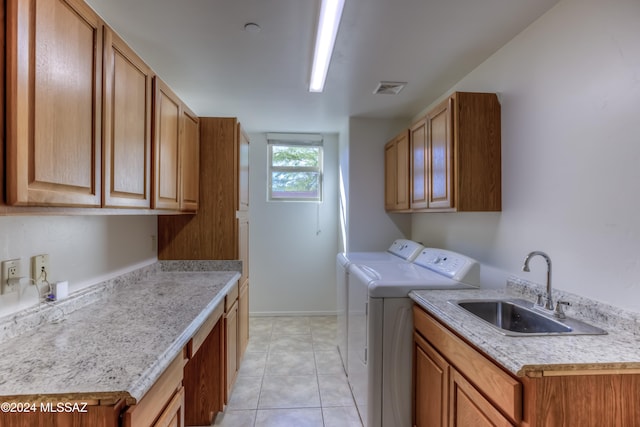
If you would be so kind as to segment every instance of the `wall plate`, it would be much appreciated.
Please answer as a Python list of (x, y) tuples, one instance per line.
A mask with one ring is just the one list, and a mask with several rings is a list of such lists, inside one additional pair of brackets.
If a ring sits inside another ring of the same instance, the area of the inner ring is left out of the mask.
[(44, 281), (51, 282), (50, 272), (49, 259), (49, 254), (35, 255), (31, 260), (32, 268), (31, 274), (32, 278), (38, 285), (46, 282)]
[(12, 278), (20, 278), (20, 259), (15, 259), (13, 260), (2, 261), (2, 269), (0, 281), (1, 289), (2, 294), (4, 294), (18, 291), (18, 284), (8, 284), (7, 281)]

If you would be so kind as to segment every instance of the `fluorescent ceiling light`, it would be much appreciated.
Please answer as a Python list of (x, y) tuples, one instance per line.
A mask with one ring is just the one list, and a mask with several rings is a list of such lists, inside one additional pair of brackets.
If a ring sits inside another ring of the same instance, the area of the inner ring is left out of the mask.
[(322, 0), (321, 4), (313, 63), (310, 81), (309, 92), (322, 92), (323, 90), (330, 61), (344, 5), (344, 0)]

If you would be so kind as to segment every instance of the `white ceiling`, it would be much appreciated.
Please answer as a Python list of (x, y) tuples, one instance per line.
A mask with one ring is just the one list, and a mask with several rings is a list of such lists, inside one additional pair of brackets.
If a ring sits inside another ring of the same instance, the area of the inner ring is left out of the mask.
[[(559, 1), (557, 0), (347, 0), (324, 92), (308, 93), (308, 85), (319, 0), (86, 0), (109, 23), (199, 116), (238, 116), (248, 132), (267, 131), (296, 132), (338, 132), (348, 116), (410, 118), (429, 104)], [(398, 95), (373, 95), (380, 80), (407, 81), (407, 87)], [(244, 32), (244, 24), (255, 21), (262, 28), (259, 33)]]

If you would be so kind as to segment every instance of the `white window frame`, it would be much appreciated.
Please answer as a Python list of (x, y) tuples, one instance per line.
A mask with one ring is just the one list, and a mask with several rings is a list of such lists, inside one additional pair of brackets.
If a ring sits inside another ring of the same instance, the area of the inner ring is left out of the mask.
[[(323, 194), (323, 154), (324, 149), (322, 136), (315, 134), (267, 134), (268, 152), (268, 160), (267, 200), (271, 202), (322, 202)], [(318, 196), (313, 198), (307, 197), (273, 197), (272, 179), (274, 171), (287, 172), (313, 172), (318, 173)], [(318, 147), (319, 151), (318, 166), (311, 167), (307, 166), (273, 166), (273, 147)]]

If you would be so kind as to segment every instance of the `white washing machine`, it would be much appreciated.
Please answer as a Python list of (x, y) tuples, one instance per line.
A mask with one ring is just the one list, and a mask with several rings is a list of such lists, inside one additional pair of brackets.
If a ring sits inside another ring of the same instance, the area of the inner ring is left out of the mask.
[(342, 360), (343, 366), (348, 375), (347, 368), (348, 347), (347, 338), (347, 326), (348, 318), (347, 314), (348, 302), (348, 292), (349, 270), (351, 265), (355, 263), (366, 264), (370, 262), (382, 263), (391, 262), (389, 263), (409, 262), (415, 259), (424, 247), (418, 243), (405, 239), (396, 239), (386, 251), (370, 252), (358, 252), (338, 253), (336, 262), (337, 304), (337, 312), (338, 326), (337, 331), (338, 349)]
[(455, 289), (478, 288), (480, 281), (480, 266), (476, 261), (461, 254), (440, 249), (424, 248), (412, 263), (395, 263), (370, 262), (365, 265), (351, 265), (348, 291), (348, 308), (347, 359), (348, 379), (356, 404), (364, 425), (368, 427), (411, 427), (412, 341), (413, 328), (412, 301), (407, 297), (410, 291), (416, 289)]

